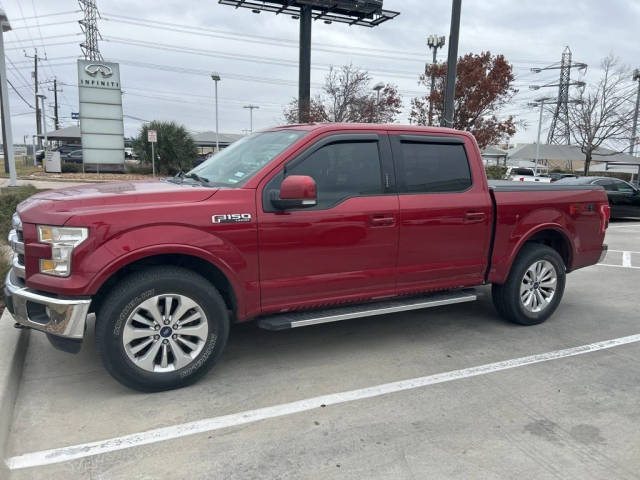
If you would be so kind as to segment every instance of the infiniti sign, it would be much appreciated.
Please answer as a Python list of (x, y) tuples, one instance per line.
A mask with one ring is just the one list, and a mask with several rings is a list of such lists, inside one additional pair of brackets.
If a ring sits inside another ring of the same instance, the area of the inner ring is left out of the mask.
[(85, 72), (94, 78), (99, 72), (103, 78), (108, 78), (112, 76), (113, 72), (112, 68), (107, 65), (102, 64), (98, 64), (92, 63), (94, 64), (89, 64), (84, 67)]

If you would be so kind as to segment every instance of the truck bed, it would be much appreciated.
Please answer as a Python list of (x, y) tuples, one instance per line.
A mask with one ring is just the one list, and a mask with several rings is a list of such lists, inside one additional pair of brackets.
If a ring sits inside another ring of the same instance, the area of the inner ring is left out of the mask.
[(588, 185), (557, 185), (546, 183), (499, 181), (489, 181), (489, 189), (494, 206), (494, 235), (490, 257), (490, 267), (487, 280), (493, 283), (504, 283), (515, 253), (519, 251), (522, 242), (536, 232), (545, 230), (553, 232), (551, 240), (564, 248), (568, 271), (596, 263), (601, 255), (604, 236), (600, 206), (608, 204), (606, 195), (602, 186)]

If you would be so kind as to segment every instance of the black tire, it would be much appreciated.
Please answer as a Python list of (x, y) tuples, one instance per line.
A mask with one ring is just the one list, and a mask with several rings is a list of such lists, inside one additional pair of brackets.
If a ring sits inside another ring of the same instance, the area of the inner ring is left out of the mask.
[[(560, 255), (554, 249), (543, 244), (529, 243), (524, 245), (513, 264), (505, 285), (492, 284), (492, 297), (495, 308), (502, 317), (514, 323), (527, 326), (539, 324), (547, 320), (554, 312), (558, 306), (563, 296), (566, 280), (566, 267)], [(525, 274), (531, 265), (539, 261), (547, 261), (554, 267), (557, 280), (554, 293), (551, 299), (541, 311), (535, 312), (528, 310), (521, 299), (520, 288)]]
[[(196, 381), (212, 368), (223, 352), (229, 333), (229, 315), (225, 302), (214, 286), (203, 277), (189, 270), (177, 267), (167, 267), (157, 266), (130, 274), (118, 283), (105, 297), (96, 316), (96, 343), (98, 352), (106, 368), (113, 377), (124, 385), (133, 389), (146, 392), (155, 392), (183, 387)], [(206, 316), (207, 330), (201, 351), (184, 367), (173, 371), (153, 372), (145, 370), (134, 363), (126, 353), (122, 338), (125, 324), (131, 313), (144, 301), (155, 296), (169, 293), (187, 296), (200, 307)]]

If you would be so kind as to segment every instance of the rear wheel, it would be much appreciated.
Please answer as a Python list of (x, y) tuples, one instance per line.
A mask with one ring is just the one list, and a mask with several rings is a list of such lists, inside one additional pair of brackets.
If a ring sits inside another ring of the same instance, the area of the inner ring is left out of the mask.
[(214, 286), (201, 276), (185, 269), (174, 267), (152, 267), (146, 270), (132, 274), (124, 279), (109, 293), (97, 314), (96, 329), (96, 343), (104, 364), (113, 377), (128, 387), (143, 391), (159, 391), (177, 388), (190, 384), (208, 371), (220, 356), (226, 343), (229, 327), (229, 320), (226, 305)]
[(524, 246), (515, 260), (505, 284), (492, 286), (492, 295), (495, 308), (506, 319), (522, 325), (535, 325), (543, 322), (551, 316), (559, 304), (563, 294), (566, 280), (565, 266), (561, 256), (553, 249), (543, 244), (531, 243)]

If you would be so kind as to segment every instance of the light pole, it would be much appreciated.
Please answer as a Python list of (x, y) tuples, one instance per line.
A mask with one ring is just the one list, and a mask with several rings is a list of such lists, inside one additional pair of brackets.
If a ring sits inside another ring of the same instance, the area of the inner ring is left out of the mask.
[(372, 90), (376, 91), (376, 102), (374, 114), (375, 116), (375, 123), (379, 122), (379, 113), (380, 97), (380, 93), (382, 89), (384, 89), (385, 85), (383, 82), (379, 82), (373, 86)]
[(0, 8), (0, 78), (0, 82), (2, 109), (2, 123), (5, 130), (6, 144), (4, 147), (4, 153), (8, 159), (10, 178), (9, 186), (16, 186), (16, 171), (15, 166), (13, 145), (11, 121), (10, 109), (8, 95), (8, 88), (4, 49), (4, 40), (3, 36), (4, 32), (12, 30), (7, 16), (4, 10)]
[(259, 106), (250, 104), (251, 105), (246, 105), (242, 108), (247, 109), (248, 109), (250, 113), (250, 126), (249, 133), (252, 133), (253, 129), (253, 111), (254, 109), (258, 109), (260, 108)]
[(529, 103), (529, 106), (535, 107), (540, 106), (538, 129), (537, 136), (535, 161), (534, 174), (538, 173), (537, 172), (539, 160), (540, 142), (541, 133), (542, 119), (543, 109), (546, 101), (552, 99), (549, 97), (544, 97), (536, 99), (534, 102)]
[[(633, 81), (638, 81), (638, 92), (637, 92), (635, 109), (633, 118), (630, 151), (630, 155), (634, 156), (635, 147), (637, 140), (637, 132), (638, 118), (640, 107), (640, 69), (635, 69), (633, 73)], [(640, 175), (639, 177), (639, 183), (640, 181)]]
[(215, 84), (215, 116), (216, 138), (216, 153), (219, 152), (219, 131), (218, 127), (219, 125), (218, 114), (218, 83), (221, 79), (220, 75), (216, 71), (210, 75)]
[(437, 50), (445, 45), (445, 36), (429, 35), (427, 42), (429, 48), (433, 51), (432, 68), (430, 87), (430, 98), (429, 102), (428, 123), (431, 127), (432, 124), (433, 112), (433, 98), (435, 78), (435, 72), (433, 71), (433, 67), (436, 63), (437, 59)]

